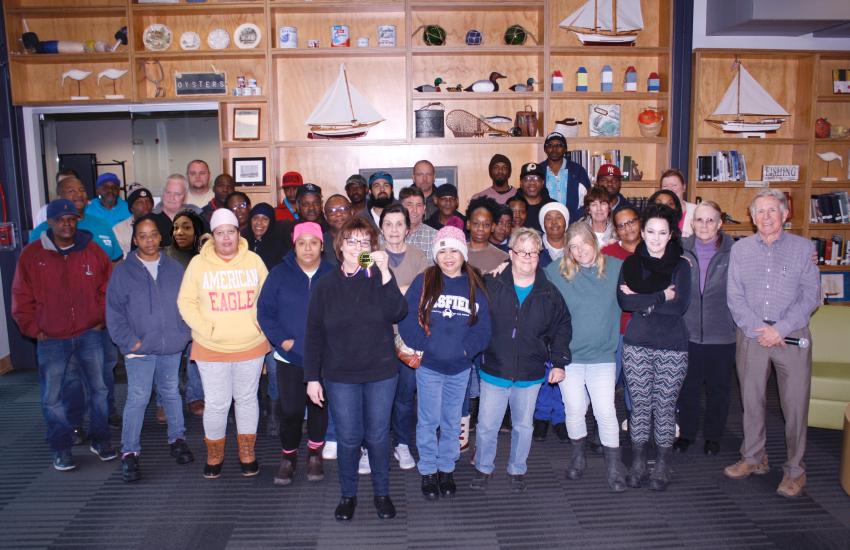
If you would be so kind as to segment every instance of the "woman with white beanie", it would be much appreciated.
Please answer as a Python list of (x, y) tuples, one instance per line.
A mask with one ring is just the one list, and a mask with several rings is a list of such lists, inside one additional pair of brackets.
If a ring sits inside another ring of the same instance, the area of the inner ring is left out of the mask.
[(234, 400), (240, 463), (243, 475), (252, 476), (259, 472), (254, 450), (259, 414), (257, 391), (264, 357), (271, 349), (257, 321), (257, 299), (268, 272), (261, 258), (249, 250), (247, 241), (239, 235), (238, 221), (232, 210), (216, 209), (210, 220), (210, 227), (213, 237), (203, 245), (200, 252), (188, 265), (178, 296), (178, 306), (182, 316), (191, 329), (193, 344), (190, 358), (198, 364), (206, 401), (203, 418), (208, 457), (204, 470), (204, 477), (214, 479), (220, 476), (224, 453), (228, 412)]
[(546, 268), (551, 262), (559, 260), (564, 254), (566, 230), (570, 223), (569, 211), (564, 204), (556, 202), (552, 202), (544, 205), (541, 209), (539, 215), (539, 221), (540, 225), (544, 230), (544, 235), (542, 240), (543, 246), (540, 256), (539, 263), (541, 268)]

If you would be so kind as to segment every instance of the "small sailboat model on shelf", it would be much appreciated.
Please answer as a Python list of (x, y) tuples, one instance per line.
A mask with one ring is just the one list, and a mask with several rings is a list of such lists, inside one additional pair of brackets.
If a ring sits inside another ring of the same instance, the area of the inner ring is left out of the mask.
[[(756, 81), (739, 60), (735, 61), (736, 74), (718, 105), (706, 121), (713, 126), (726, 132), (741, 133), (744, 137), (751, 136), (763, 136), (768, 132), (776, 132), (787, 119), (778, 117), (790, 116), (788, 112)], [(728, 118), (731, 114), (735, 118)]]
[(559, 27), (572, 31), (583, 45), (618, 46), (616, 45), (630, 46), (634, 44), (639, 33), (644, 27), (640, 4), (640, 0), (589, 0), (583, 6), (560, 22)]
[(348, 81), (344, 65), (340, 65), (339, 75), (334, 83), (327, 91), (319, 104), (305, 122), (310, 128), (309, 139), (351, 139), (364, 136), (370, 128), (385, 120), (381, 115)]

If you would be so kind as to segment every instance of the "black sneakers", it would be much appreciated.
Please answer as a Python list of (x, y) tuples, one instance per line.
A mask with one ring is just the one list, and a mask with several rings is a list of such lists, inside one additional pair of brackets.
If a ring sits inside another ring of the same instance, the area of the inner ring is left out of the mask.
[(132, 482), (137, 481), (141, 478), (138, 455), (134, 453), (127, 453), (121, 458), (122, 466), (122, 478), (124, 482)]
[(170, 453), (172, 457), (176, 459), (177, 464), (184, 465), (194, 461), (194, 456), (183, 439), (178, 439), (170, 444)]
[(421, 490), (424, 497), (429, 500), (435, 500), (439, 498), (439, 490), (437, 476), (436, 474), (428, 474), (422, 476), (421, 483)]
[(64, 450), (62, 451), (58, 451), (54, 453), (53, 467), (58, 471), (69, 471), (75, 469), (76, 466), (70, 450)]
[(94, 454), (98, 456), (101, 461), (110, 461), (115, 459), (118, 455), (114, 448), (112, 447), (111, 443), (105, 442), (107, 443), (92, 443), (89, 450)]

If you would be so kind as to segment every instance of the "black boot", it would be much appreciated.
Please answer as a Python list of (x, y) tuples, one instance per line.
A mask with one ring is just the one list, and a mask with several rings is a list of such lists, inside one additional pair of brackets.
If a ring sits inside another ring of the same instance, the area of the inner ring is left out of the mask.
[(598, 431), (596, 431), (588, 436), (588, 445), (591, 451), (592, 452), (597, 455), (603, 455), (603, 446), (602, 446)]
[(279, 404), (279, 400), (269, 400), (267, 415), (267, 435), (275, 437), (279, 436), (279, 432), (280, 424), (278, 411), (280, 406)]
[(453, 473), (438, 472), (438, 482), (440, 495), (445, 498), (453, 498), (456, 492), (456, 485), (453, 477)]
[(660, 445), (657, 449), (655, 466), (650, 477), (650, 489), (654, 491), (665, 491), (670, 481), (670, 477), (672, 472), (671, 465), (671, 446), (660, 447)]
[(470, 418), (470, 432), (474, 432), (477, 426), (478, 414), (479, 410), (480, 398), (476, 397), (474, 398), (470, 398), (469, 414)]
[(424, 497), (429, 500), (438, 500), (440, 493), (438, 485), (438, 478), (437, 474), (421, 475), (421, 490)]
[(586, 466), (585, 449), (586, 437), (576, 440), (571, 438), (572, 452), (571, 459), (566, 471), (567, 479), (576, 480), (580, 479)]
[(626, 478), (627, 485), (632, 488), (640, 488), (642, 483), (646, 480), (647, 475), (646, 456), (646, 444), (633, 444), (632, 449), (632, 463), (631, 468)]
[(622, 462), (621, 457), (621, 451), (619, 447), (615, 448), (609, 447), (603, 447), (604, 456), (607, 470), (607, 481), (610, 489), (614, 492), (620, 492), (624, 491), (626, 487), (625, 476), (625, 467)]
[(533, 419), (533, 440), (539, 442), (545, 441), (549, 425), (549, 422), (545, 420), (541, 420)]

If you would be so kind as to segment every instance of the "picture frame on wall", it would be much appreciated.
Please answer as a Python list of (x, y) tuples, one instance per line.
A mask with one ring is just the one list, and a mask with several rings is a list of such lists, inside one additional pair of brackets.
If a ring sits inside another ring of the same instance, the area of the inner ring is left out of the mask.
[(266, 164), (266, 157), (241, 157), (239, 158), (233, 158), (232, 163), (233, 168), (232, 172), (236, 186), (265, 186)]
[(260, 139), (260, 118), (261, 110), (259, 107), (233, 109), (233, 141), (256, 141)]

